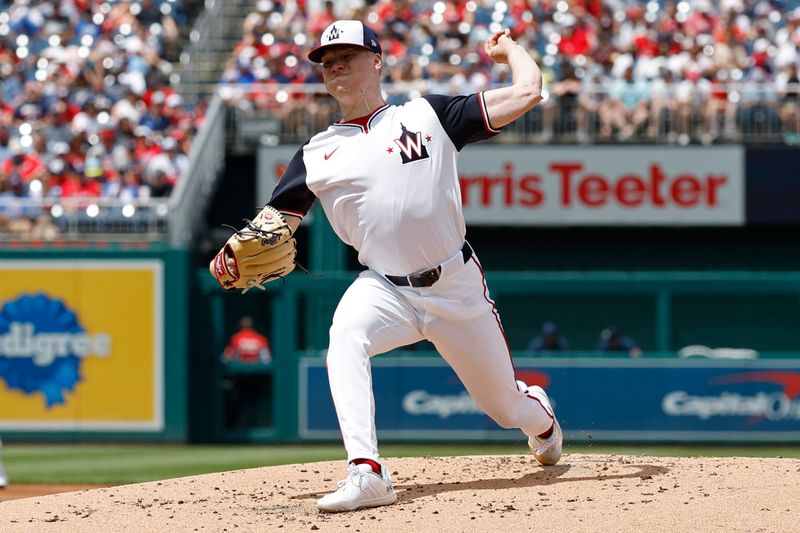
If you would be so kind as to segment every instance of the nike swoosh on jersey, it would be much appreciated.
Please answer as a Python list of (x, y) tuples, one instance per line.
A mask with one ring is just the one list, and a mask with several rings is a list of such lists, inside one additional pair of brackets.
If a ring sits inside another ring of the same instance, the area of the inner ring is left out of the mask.
[(337, 146), (333, 151), (328, 154), (324, 154), (324, 159), (327, 160), (338, 150), (339, 146)]

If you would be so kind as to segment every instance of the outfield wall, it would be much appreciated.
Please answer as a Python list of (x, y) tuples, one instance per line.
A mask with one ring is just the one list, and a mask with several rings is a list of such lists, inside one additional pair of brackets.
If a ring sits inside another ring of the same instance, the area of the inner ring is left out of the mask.
[[(800, 441), (800, 360), (763, 360), (757, 361), (649, 359), (567, 358), (516, 358), (515, 363), (517, 379), (546, 388), (568, 440), (572, 442), (652, 442), (783, 443)], [(387, 358), (375, 360), (372, 369), (376, 408), (376, 427), (381, 438), (396, 440), (519, 440), (518, 432), (502, 429), (478, 409), (452, 370), (440, 358), (422, 359)], [(329, 391), (324, 361), (304, 358), (301, 362), (299, 399), (300, 403), (299, 436), (309, 439), (337, 439), (339, 430)]]
[[(536, 302), (563, 300), (567, 302), (604, 301), (607, 314), (601, 318), (575, 310), (569, 331), (610, 319), (612, 313), (638, 313), (637, 334), (647, 341), (642, 358), (589, 351), (569, 352), (558, 358), (537, 357), (521, 348), (514, 351), (518, 377), (531, 384), (541, 384), (553, 395), (570, 441), (684, 442), (800, 442), (800, 352), (796, 350), (771, 351), (776, 336), (787, 346), (795, 345), (794, 326), (800, 318), (800, 272), (764, 273), (696, 272), (536, 273), (488, 273), (491, 295), (500, 302), (510, 296), (523, 305), (500, 307), (504, 328), (510, 339), (532, 334), (527, 311), (542, 312)], [(268, 318), (274, 360), (268, 365), (225, 365), (212, 355), (205, 361), (216, 365), (216, 379), (258, 375), (271, 377), (272, 395), (260, 408), (271, 409), (270, 424), (245, 428), (226, 427), (222, 395), (211, 393), (204, 415), (212, 421), (211, 440), (266, 442), (301, 439), (337, 440), (339, 435), (327, 382), (324, 345), (310, 345), (325, 338), (336, 302), (355, 276), (350, 273), (327, 273), (321, 278), (295, 275), (285, 284), (273, 284), (267, 294), (245, 295), (253, 310)], [(435, 354), (423, 349), (397, 351), (372, 360), (378, 431), (383, 438), (401, 440), (501, 440), (518, 438), (515, 432), (503, 431), (478, 411), (452, 371)], [(212, 311), (199, 329), (213, 333), (199, 342), (220, 353), (227, 338), (216, 325), (230, 323), (239, 297), (222, 292), (204, 271), (197, 271), (197, 281)], [(677, 355), (686, 340), (698, 345), (724, 338), (750, 341), (746, 344), (708, 343), (708, 350), (696, 347), (686, 359)], [(773, 308), (761, 305), (764, 299), (781, 297), (794, 304)], [(711, 313), (704, 303), (717, 300), (723, 305)], [(629, 308), (632, 300), (652, 301), (652, 305)], [(518, 313), (527, 319), (507, 322), (503, 317)], [(770, 322), (786, 326), (765, 330)], [(696, 301), (695, 310), (683, 303)], [(736, 301), (739, 311), (729, 312)], [(325, 311), (319, 302), (329, 303)]]

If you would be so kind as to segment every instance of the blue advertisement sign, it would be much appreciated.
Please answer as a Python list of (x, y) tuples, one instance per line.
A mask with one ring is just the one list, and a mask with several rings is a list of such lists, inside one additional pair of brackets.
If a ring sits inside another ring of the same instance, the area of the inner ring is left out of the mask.
[[(517, 377), (530, 385), (539, 384), (547, 390), (568, 440), (581, 441), (737, 441), (785, 442), (800, 441), (800, 365), (792, 361), (712, 361), (680, 360), (516, 359)], [(404, 439), (476, 439), (519, 440), (520, 433), (502, 429), (478, 409), (452, 370), (442, 360), (373, 360), (372, 373), (376, 407), (376, 425), (379, 437)], [(303, 360), (301, 373), (300, 402), (301, 409), (300, 436), (310, 438), (336, 438), (340, 436), (323, 360)], [(313, 401), (308, 400), (309, 391), (313, 391)]]

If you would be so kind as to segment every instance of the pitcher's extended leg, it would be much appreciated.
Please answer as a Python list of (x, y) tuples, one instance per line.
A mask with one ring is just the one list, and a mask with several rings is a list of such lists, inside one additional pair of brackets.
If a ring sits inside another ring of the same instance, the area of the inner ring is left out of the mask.
[(554, 418), (539, 401), (519, 390), (516, 384), (513, 367), (504, 336), (494, 316), (483, 316), (459, 323), (439, 319), (428, 326), (430, 339), (443, 357), (454, 370), (479, 408), (503, 428), (519, 428), (529, 437), (540, 435), (552, 426)]
[(511, 357), (499, 317), (488, 295), (482, 268), (474, 255), (470, 261), (439, 286), (438, 299), (430, 298), (427, 306), (433, 311), (426, 321), (423, 332), (457, 374), (477, 405), (503, 428), (519, 428), (531, 438), (549, 430), (554, 420), (552, 410), (546, 409), (538, 399), (517, 388)]

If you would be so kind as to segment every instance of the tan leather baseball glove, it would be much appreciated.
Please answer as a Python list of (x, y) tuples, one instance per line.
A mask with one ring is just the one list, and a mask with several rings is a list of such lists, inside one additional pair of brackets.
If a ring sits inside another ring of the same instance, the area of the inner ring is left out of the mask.
[[(296, 242), (284, 216), (274, 208), (267, 204), (252, 221), (245, 220), (245, 227), (235, 232), (213, 260), (212, 274), (224, 289), (242, 289), (243, 293), (254, 287), (265, 290), (262, 284), (284, 277), (295, 269)], [(233, 258), (233, 265), (228, 261)]]

